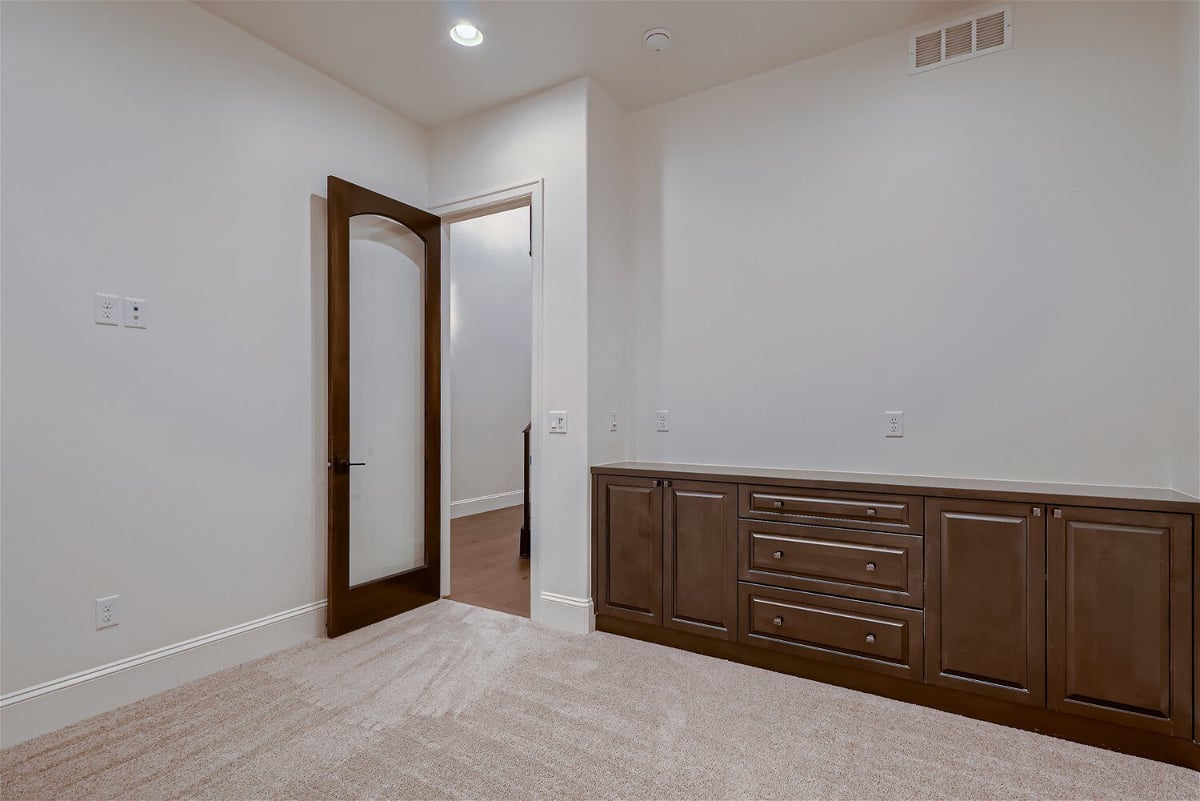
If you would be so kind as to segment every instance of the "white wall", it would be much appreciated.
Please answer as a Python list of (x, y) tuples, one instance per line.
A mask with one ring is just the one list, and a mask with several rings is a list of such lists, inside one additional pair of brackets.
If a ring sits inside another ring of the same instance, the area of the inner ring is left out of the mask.
[[(570, 416), (568, 434), (547, 434), (545, 420), (535, 421), (534, 434), (538, 439), (542, 464), (535, 464), (534, 492), (539, 518), (534, 520), (533, 537), (534, 561), (533, 589), (543, 600), (531, 609), (535, 620), (580, 629), (588, 593), (588, 515), (587, 228), (587, 79), (579, 79), (496, 109), (435, 129), (431, 134), (430, 196), (433, 205), (458, 201), (544, 178), (542, 323), (543, 335), (538, 356), (542, 373), (538, 410), (566, 410)], [(558, 605), (541, 593), (578, 600)]]
[[(629, 115), (595, 83), (589, 84), (587, 120), (588, 266), (588, 332), (589, 462), (599, 464), (623, 460), (631, 456), (634, 427), (633, 380), (633, 279), (630, 202), (631, 182)], [(617, 432), (611, 430), (610, 413), (616, 411), (618, 420)]]
[[(1194, 329), (1192, 363), (1200, 363), (1200, 318), (1195, 311), (1197, 305), (1188, 304), (1188, 296), (1200, 296), (1200, 3), (1192, 1), (1177, 3), (1178, 58), (1177, 62), (1181, 160), (1178, 173), (1184, 195), (1178, 206), (1179, 229), (1183, 237), (1184, 260), (1192, 265), (1192, 286), (1190, 294), (1184, 288), (1178, 293), (1179, 313), (1186, 318), (1190, 310)], [(1181, 377), (1180, 388), (1175, 394), (1181, 417), (1191, 415), (1195, 424), (1190, 433), (1185, 427), (1176, 440), (1173, 486), (1200, 495), (1200, 419), (1200, 405), (1194, 401), (1200, 394), (1200, 369), (1189, 375), (1185, 372)]]
[[(332, 173), (419, 206), (426, 201), (426, 138), (422, 130), (189, 3), (2, 4), (3, 105), (2, 518), (3, 691), (9, 691), (321, 599), (325, 593), (325, 384), (325, 176)], [(147, 298), (149, 330), (102, 327), (92, 322), (92, 294), (101, 290)], [(119, 592), (124, 618), (117, 628), (94, 631), (93, 599)]]
[[(1137, 3), (1016, 3), (1012, 50), (911, 77), (906, 70), (907, 31), (888, 35), (632, 115), (638, 132), (636, 234), (638, 321), (638, 459), (1163, 486), (1198, 492), (1197, 253), (1183, 244), (1178, 192), (1180, 163), (1178, 5)], [(882, 437), (883, 411), (906, 411), (906, 438)], [(655, 433), (651, 415), (656, 408), (671, 409), (672, 432)], [(1184, 211), (1195, 234), (1195, 194)]]
[(452, 516), (460, 516), (523, 503), (524, 475), (522, 430), (530, 421), (532, 313), (529, 207), (525, 207), (452, 223), (450, 259), (451, 484)]

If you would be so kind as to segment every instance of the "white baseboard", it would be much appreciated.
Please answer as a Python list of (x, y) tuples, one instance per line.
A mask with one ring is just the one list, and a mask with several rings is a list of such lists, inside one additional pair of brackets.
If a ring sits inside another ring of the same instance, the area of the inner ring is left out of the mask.
[(0, 747), (6, 748), (39, 735), (164, 691), (205, 676), (304, 642), (324, 634), (326, 600), (321, 600), (208, 634), (0, 696)]
[(593, 601), (589, 598), (579, 598), (548, 592), (541, 592), (538, 607), (533, 618), (538, 623), (558, 629), (575, 633), (589, 633), (594, 630)]
[(523, 504), (524, 500), (524, 490), (519, 490), (511, 491), (451, 502), (451, 508), (450, 515), (451, 519), (472, 515)]

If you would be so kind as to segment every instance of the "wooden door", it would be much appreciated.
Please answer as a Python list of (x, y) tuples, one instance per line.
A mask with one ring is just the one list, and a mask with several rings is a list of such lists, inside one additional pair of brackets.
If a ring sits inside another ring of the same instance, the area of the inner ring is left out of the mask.
[(666, 627), (727, 640), (737, 640), (737, 486), (729, 484), (666, 480), (665, 485), (663, 581), (664, 623)]
[(646, 623), (662, 625), (663, 480), (649, 478), (601, 476), (597, 480), (596, 502), (597, 522), (596, 587), (596, 612)]
[(1191, 516), (1075, 507), (1052, 507), (1048, 532), (1048, 662), (1049, 706), (1053, 709), (1182, 737), (1191, 736), (1192, 607), (1191, 600)]
[[(327, 631), (331, 638), (432, 601), (440, 596), (440, 219), (436, 216), (329, 175), (328, 182), (328, 592)], [(396, 337), (375, 342), (371, 357), (364, 360), (362, 345), (375, 335)], [(385, 387), (395, 393), (372, 392), (369, 379), (387, 377)], [(397, 375), (384, 374), (403, 365)]]
[(926, 682), (1040, 707), (1045, 701), (1045, 531), (1043, 507), (1025, 504), (967, 500), (929, 499), (926, 508), (925, 560), (926, 576)]

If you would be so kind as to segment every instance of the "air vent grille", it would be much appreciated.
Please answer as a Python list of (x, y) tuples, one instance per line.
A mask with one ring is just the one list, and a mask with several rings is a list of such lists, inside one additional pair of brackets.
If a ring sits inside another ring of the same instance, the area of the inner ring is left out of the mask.
[(914, 52), (915, 56), (915, 63), (918, 68), (938, 64), (942, 59), (942, 30), (940, 29), (915, 38)]
[(972, 49), (972, 20), (945, 29), (945, 58), (949, 59), (971, 53)]
[(978, 18), (975, 22), (976, 30), (976, 50), (980, 51), (1003, 46), (1006, 42), (1006, 14), (1004, 10), (990, 15)]
[(1012, 43), (1011, 6), (1004, 6), (940, 25), (933, 29), (926, 29), (914, 34), (910, 42), (909, 65), (911, 73), (917, 73), (966, 60), (988, 53), (1010, 48)]

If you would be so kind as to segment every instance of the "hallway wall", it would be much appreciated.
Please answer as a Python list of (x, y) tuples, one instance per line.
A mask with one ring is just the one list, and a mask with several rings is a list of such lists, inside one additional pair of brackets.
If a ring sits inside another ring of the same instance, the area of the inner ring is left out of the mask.
[(523, 503), (524, 478), (522, 431), (530, 419), (532, 324), (531, 263), (529, 254), (530, 212), (527, 206), (451, 224), (450, 268), (451, 426), (451, 516), (458, 517)]

